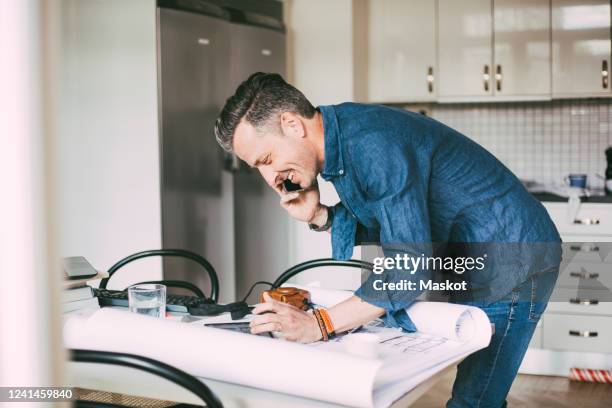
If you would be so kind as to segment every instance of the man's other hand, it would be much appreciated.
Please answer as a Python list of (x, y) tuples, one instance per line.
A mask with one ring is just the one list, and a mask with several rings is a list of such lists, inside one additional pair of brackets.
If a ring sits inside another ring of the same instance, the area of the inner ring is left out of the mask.
[(255, 306), (252, 313), (258, 315), (250, 324), (251, 329), (251, 333), (256, 334), (267, 332), (276, 332), (281, 333), (283, 339), (303, 343), (308, 343), (320, 340), (322, 335), (315, 316), (291, 305), (274, 300), (265, 292), (264, 297), (265, 303), (261, 303)]

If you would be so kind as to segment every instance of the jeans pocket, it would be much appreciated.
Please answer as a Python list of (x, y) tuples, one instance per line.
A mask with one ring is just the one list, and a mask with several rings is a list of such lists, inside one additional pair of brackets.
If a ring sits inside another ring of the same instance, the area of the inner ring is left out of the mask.
[(530, 280), (531, 287), (530, 304), (529, 314), (528, 319), (533, 322), (537, 322), (541, 317), (542, 312), (543, 314), (543, 308), (540, 301), (538, 299), (538, 282), (535, 277), (531, 277)]
[(544, 274), (532, 276), (530, 279), (531, 283), (531, 294), (530, 305), (529, 320), (533, 322), (538, 322), (546, 308), (557, 278), (556, 273), (544, 273)]

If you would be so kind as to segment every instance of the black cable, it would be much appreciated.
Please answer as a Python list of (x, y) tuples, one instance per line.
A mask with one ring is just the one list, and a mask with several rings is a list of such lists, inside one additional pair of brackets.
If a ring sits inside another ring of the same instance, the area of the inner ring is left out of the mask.
[(271, 287), (273, 286), (273, 283), (266, 281), (255, 281), (257, 282), (253, 283), (245, 297), (243, 298), (242, 302), (246, 302), (247, 299), (251, 294), (256, 285), (261, 284), (265, 284)]

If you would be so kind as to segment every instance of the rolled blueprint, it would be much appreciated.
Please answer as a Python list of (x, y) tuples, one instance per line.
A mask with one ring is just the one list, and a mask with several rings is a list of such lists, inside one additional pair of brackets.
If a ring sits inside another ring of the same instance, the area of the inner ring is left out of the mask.
[[(475, 334), (474, 319), (471, 314), (474, 310), (461, 305), (439, 302), (429, 302), (417, 301), (405, 310), (419, 331), (433, 335), (441, 336), (452, 340), (467, 341)], [(343, 301), (351, 297), (354, 294), (350, 291), (334, 289), (325, 289), (311, 286), (293, 285), (293, 286), (310, 291), (311, 295), (311, 301), (315, 304), (325, 307), (330, 307)]]

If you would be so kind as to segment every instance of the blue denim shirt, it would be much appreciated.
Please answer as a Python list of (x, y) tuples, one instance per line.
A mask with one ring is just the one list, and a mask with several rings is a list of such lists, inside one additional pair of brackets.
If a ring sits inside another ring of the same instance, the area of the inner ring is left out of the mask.
[[(400, 109), (383, 106), (345, 103), (338, 105), (319, 107), (324, 123), (325, 159), (321, 174), (324, 179), (333, 183), (341, 201), (334, 208), (332, 231), (333, 258), (350, 259), (354, 246), (367, 242), (381, 244), (387, 257), (399, 252), (389, 248), (397, 244), (415, 244), (420, 253), (431, 253), (430, 243), (495, 243), (500, 245), (488, 248), (503, 255), (503, 259), (470, 278), (473, 290), (480, 293), (480, 300), (492, 302), (501, 298), (531, 275), (558, 266), (560, 261), (560, 237), (545, 209), (507, 168), (485, 149), (462, 134), (428, 117)], [(422, 292), (388, 292), (369, 297), (367, 281), (355, 294), (367, 301), (387, 310), (386, 321), (389, 325), (410, 330), (416, 329), (403, 310)], [(504, 243), (526, 243), (514, 258), (506, 256), (510, 252)], [(386, 280), (405, 279), (406, 273), (388, 271), (384, 273)], [(429, 278), (431, 271), (423, 269), (407, 278), (414, 280)]]

